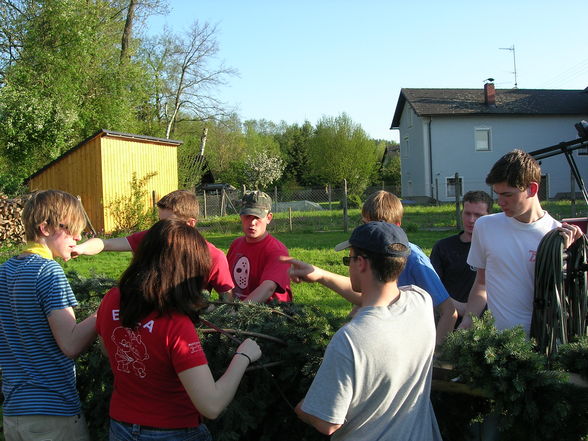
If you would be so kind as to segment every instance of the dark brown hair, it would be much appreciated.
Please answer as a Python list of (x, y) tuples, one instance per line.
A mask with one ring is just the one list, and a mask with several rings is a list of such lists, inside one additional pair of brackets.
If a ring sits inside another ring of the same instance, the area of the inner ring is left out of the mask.
[[(381, 254), (373, 253), (357, 247), (352, 247), (356, 255), (361, 255), (365, 257), (369, 260), (370, 267), (374, 275), (379, 282), (384, 283), (398, 280), (399, 276), (404, 269), (407, 261), (407, 257), (393, 256), (386, 256)], [(405, 246), (401, 244), (394, 244), (389, 246), (394, 250), (402, 251), (407, 250)]]
[(119, 285), (121, 294), (120, 309), (120, 319), (123, 326), (134, 329), (140, 321), (155, 310), (160, 315), (176, 312), (187, 315), (195, 323), (198, 319), (198, 313), (208, 305), (202, 294), (210, 268), (210, 258), (206, 242), (197, 230), (187, 225), (184, 221), (177, 219), (165, 219), (157, 222), (146, 234), (126, 271), (122, 274)]
[(508, 186), (517, 188), (522, 191), (526, 190), (532, 182), (540, 183), (541, 177), (541, 172), (540, 167), (536, 160), (530, 155), (522, 150), (516, 149), (502, 156), (493, 166), (486, 178), (486, 184), (490, 185), (506, 182)]
[(463, 202), (476, 203), (485, 203), (487, 207), (487, 211), (489, 214), (492, 212), (493, 204), (493, 199), (489, 194), (484, 191), (470, 191), (465, 193), (463, 197)]

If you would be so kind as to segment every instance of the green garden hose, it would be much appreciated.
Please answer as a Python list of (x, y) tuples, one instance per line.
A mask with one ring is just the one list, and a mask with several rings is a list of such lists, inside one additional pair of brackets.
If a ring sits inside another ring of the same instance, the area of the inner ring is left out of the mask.
[(563, 245), (563, 239), (558, 230), (553, 230), (545, 235), (538, 247), (535, 266), (535, 284), (533, 316), (531, 326), (531, 337), (536, 339), (539, 350), (550, 358), (556, 353), (559, 344), (567, 343), (575, 336), (582, 336), (587, 334), (588, 294), (587, 288), (588, 256), (588, 240), (585, 234), (573, 243), (564, 254)]

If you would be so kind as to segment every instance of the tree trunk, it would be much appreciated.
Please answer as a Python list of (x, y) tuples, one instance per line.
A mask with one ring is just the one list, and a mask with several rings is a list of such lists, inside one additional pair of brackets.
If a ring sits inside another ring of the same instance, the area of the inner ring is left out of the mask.
[(129, 0), (129, 5), (125, 24), (122, 37), (121, 46), (120, 62), (122, 63), (130, 58), (129, 51), (130, 42), (132, 34), (132, 29), (135, 16), (135, 9), (137, 4), (137, 0)]

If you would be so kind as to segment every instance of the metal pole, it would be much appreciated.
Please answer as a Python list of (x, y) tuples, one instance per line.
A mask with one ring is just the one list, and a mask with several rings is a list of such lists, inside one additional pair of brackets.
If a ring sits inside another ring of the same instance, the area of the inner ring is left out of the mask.
[(288, 208), (289, 224), (289, 231), (291, 232), (293, 231), (292, 218), (292, 208), (290, 207)]
[(203, 190), (203, 203), (204, 217), (206, 220), (207, 216), (207, 205), (206, 190)]

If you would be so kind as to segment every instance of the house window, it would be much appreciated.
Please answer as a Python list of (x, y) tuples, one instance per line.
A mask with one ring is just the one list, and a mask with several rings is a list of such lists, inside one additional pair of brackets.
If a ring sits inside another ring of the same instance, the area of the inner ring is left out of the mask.
[(476, 128), (475, 131), (475, 151), (488, 151), (491, 149), (491, 145), (490, 128)]
[(403, 158), (408, 158), (410, 153), (410, 148), (409, 137), (404, 137), (401, 148)]
[[(447, 177), (446, 180), (446, 192), (447, 198), (455, 198), (456, 196), (456, 181), (455, 177)], [(458, 186), (459, 196), (463, 195), (463, 182), (462, 177), (458, 177)]]

